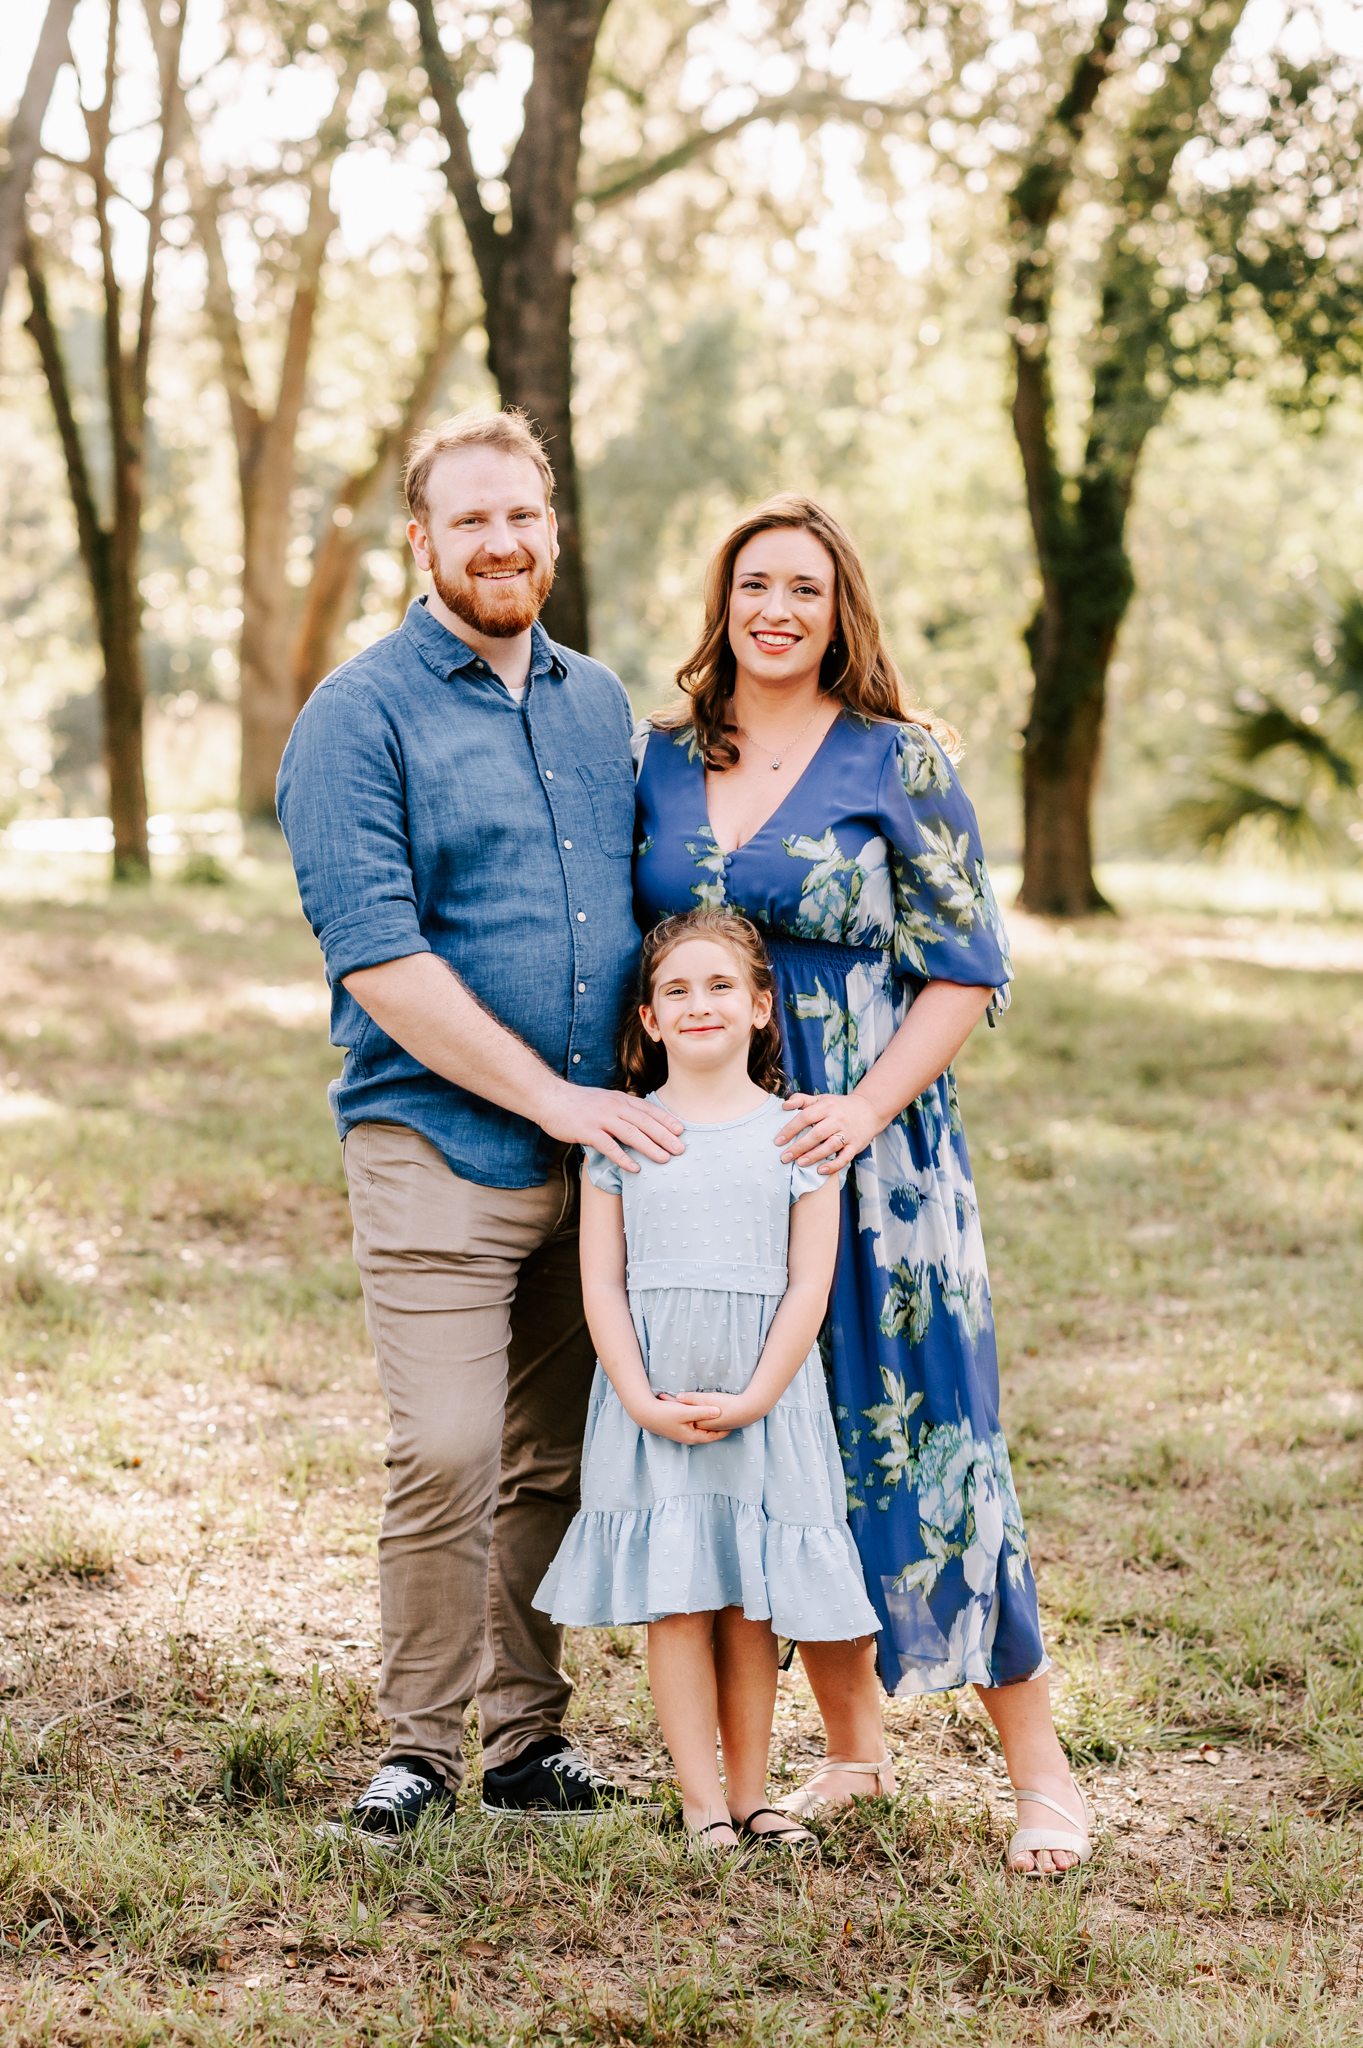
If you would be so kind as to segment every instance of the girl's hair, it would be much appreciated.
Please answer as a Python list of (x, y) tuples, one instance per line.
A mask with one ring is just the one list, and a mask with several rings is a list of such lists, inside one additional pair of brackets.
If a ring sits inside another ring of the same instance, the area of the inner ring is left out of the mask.
[(692, 724), (706, 767), (719, 773), (738, 764), (739, 752), (728, 732), (737, 663), (729, 640), (728, 617), (736, 560), (745, 546), (759, 534), (780, 528), (808, 531), (825, 549), (835, 565), (835, 632), (821, 664), (819, 688), (849, 710), (871, 720), (915, 723), (930, 731), (952, 759), (962, 751), (955, 729), (929, 712), (908, 708), (903, 678), (884, 643), (880, 619), (861, 558), (850, 536), (826, 510), (804, 495), (783, 492), (766, 500), (732, 529), (709, 560), (704, 583), (704, 621), (698, 645), (675, 678), (691, 702), (687, 708), (654, 716), (652, 723), (665, 729)]
[(748, 920), (734, 913), (711, 909), (700, 909), (664, 919), (644, 937), (635, 995), (621, 1032), (620, 1057), (626, 1091), (646, 1095), (667, 1080), (666, 1051), (645, 1032), (639, 1012), (641, 1006), (653, 1007), (653, 993), (665, 961), (678, 946), (692, 939), (709, 938), (729, 950), (753, 996), (768, 994), (773, 1001), (768, 1023), (753, 1030), (748, 1059), (749, 1077), (768, 1093), (783, 1094), (786, 1086), (782, 1063), (782, 1044), (776, 1009), (777, 993), (770, 958), (757, 928)]

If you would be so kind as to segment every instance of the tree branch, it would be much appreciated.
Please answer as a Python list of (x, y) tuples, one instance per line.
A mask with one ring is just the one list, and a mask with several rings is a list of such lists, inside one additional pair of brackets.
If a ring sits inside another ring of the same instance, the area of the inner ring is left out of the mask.
[(237, 446), (239, 466), (245, 473), (261, 426), (261, 415), (255, 402), (221, 239), (218, 212), (219, 190), (191, 174), (191, 195), (193, 215), (206, 260), (207, 278), (204, 307), (219, 346), (223, 378)]
[(352, 602), (359, 555), (372, 540), (375, 516), (397, 482), (402, 453), (429, 413), (453, 350), (477, 317), (467, 312), (451, 318), (455, 273), (441, 255), (436, 309), (428, 343), (398, 421), (378, 435), (373, 459), (366, 469), (346, 477), (338, 493), (333, 514), (317, 552), (294, 644), (292, 666), (297, 705), (301, 705), (332, 665), (336, 636)]
[(1102, 340), (1094, 367), (1093, 400), (1085, 456), (1085, 475), (1100, 472), (1114, 484), (1123, 516), (1128, 508), (1141, 448), (1167, 406), (1170, 384), (1152, 388), (1151, 372), (1158, 372), (1167, 350), (1171, 299), (1157, 303), (1154, 294), (1159, 258), (1156, 212), (1168, 194), (1174, 164), (1211, 89), (1213, 74), (1227, 51), (1247, 0), (1222, 0), (1220, 5), (1202, 9), (1177, 58), (1167, 66), (1162, 85), (1134, 110), (1120, 159), (1121, 216), (1108, 237), (1103, 263), (1099, 327)]
[(81, 553), (93, 592), (99, 593), (102, 583), (100, 555), (107, 538), (100, 520), (90, 475), (72, 401), (71, 390), (36, 247), (26, 237), (21, 251), (32, 307), (24, 324), (36, 344), (51, 399), (64, 457)]
[(1077, 58), (1068, 89), (1039, 136), (1010, 197), (1010, 214), (1017, 247), (1010, 315), (1016, 370), (1013, 420), (1043, 582), (1051, 575), (1052, 528), (1059, 510), (1059, 483), (1053, 441), (1053, 402), (1049, 371), (1049, 332), (1053, 271), (1046, 236), (1073, 174), (1074, 157), (1126, 20), (1125, 0), (1109, 0), (1088, 46)]
[(444, 168), (446, 181), (460, 214), (486, 298), (491, 302), (505, 255), (504, 238), (497, 234), (492, 216), (483, 203), (470, 153), (468, 132), (458, 105), (459, 84), (441, 40), (433, 0), (413, 0), (418, 18), (423, 61), (430, 91), (438, 106), (441, 129), (448, 146)]
[(181, 107), (179, 60), (186, 19), (186, 0), (180, 0), (173, 23), (165, 23), (155, 0), (144, 0), (148, 28), (157, 54), (160, 77), (160, 133), (149, 204), (146, 211), (148, 241), (139, 312), (139, 322), (132, 381), (133, 396), (140, 420), (146, 401), (154, 305), (155, 266), (161, 243), (167, 167), (176, 147)]
[(760, 120), (844, 114), (860, 123), (872, 107), (888, 118), (909, 110), (901, 105), (854, 99), (832, 87), (816, 87), (760, 99), (751, 109), (715, 130), (696, 129), (673, 148), (648, 163), (638, 164), (613, 176), (607, 171), (603, 182), (580, 197), (598, 208), (612, 205), (644, 189)]
[(132, 431), (121, 326), (121, 291), (115, 269), (109, 203), (114, 194), (107, 167), (116, 76), (120, 0), (109, 0), (106, 45), (104, 95), (99, 107), (86, 111), (85, 122), (91, 146), (91, 172), (102, 272), (105, 376), (115, 487), (115, 527), (117, 531), (128, 509), (121, 501), (129, 469)]
[(8, 141), (9, 164), (0, 186), (0, 308), (3, 303), (9, 275), (24, 240), (24, 204), (40, 149), (40, 131), (59, 68), (68, 55), (68, 34), (76, 0), (50, 0), (20, 103), (10, 126)]
[(322, 162), (313, 167), (307, 223), (294, 245), (297, 267), (274, 411), (264, 428), (267, 436), (292, 448), (306, 392), (307, 372), (323, 264), (329, 239), (338, 222), (329, 200), (330, 162)]

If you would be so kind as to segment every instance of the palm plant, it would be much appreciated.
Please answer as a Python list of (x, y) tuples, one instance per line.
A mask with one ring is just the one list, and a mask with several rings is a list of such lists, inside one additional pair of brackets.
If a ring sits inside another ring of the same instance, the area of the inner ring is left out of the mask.
[(1311, 686), (1306, 700), (1294, 712), (1275, 696), (1244, 687), (1237, 692), (1221, 728), (1225, 740), (1220, 757), (1209, 763), (1201, 789), (1173, 804), (1164, 821), (1169, 839), (1219, 851), (1245, 827), (1255, 827), (1290, 851), (1325, 849), (1341, 830), (1357, 845), (1363, 845), (1363, 594), (1348, 586), (1340, 595), (1324, 595), (1309, 626), (1309, 646), (1298, 678)]

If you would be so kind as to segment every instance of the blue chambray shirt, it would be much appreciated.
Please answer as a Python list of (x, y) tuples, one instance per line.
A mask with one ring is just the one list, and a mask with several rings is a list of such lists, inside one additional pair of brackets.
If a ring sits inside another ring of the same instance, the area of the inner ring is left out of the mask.
[(399, 627), (320, 683), (297, 720), (280, 768), (277, 803), (306, 914), (321, 944), (332, 994), (331, 1041), (348, 1052), (329, 1097), (341, 1137), (358, 1122), (391, 1121), (413, 1128), (432, 1143), (458, 1175), (485, 1186), (522, 1189), (547, 1179), (554, 1143), (529, 1121), (433, 1074), (384, 1034), (341, 984), (355, 970), (425, 951), (436, 951), (491, 1013), (532, 1047), (555, 1072), (584, 1085), (608, 1085), (614, 1073), (616, 1033), (640, 949), (630, 901), (634, 791), (630, 706), (621, 682), (603, 665), (553, 642), (535, 625), (527, 690), (519, 708), (483, 660), (416, 601)]

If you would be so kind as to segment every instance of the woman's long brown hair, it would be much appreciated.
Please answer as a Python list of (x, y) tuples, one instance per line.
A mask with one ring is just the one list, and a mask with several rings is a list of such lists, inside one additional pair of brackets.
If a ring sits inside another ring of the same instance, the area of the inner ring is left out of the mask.
[(876, 721), (911, 722), (928, 729), (953, 759), (962, 750), (955, 730), (932, 713), (908, 707), (903, 677), (884, 643), (880, 619), (859, 552), (842, 526), (816, 502), (797, 493), (782, 493), (767, 499), (730, 531), (709, 561), (704, 584), (705, 617), (699, 643), (675, 678), (691, 702), (687, 708), (655, 715), (652, 723), (665, 729), (692, 724), (707, 768), (719, 773), (738, 764), (739, 751), (730, 735), (736, 662), (729, 638), (728, 621), (735, 562), (743, 548), (760, 533), (783, 528), (806, 530), (827, 550), (835, 569), (835, 632), (821, 664), (819, 688), (849, 711)]
[(635, 994), (621, 1033), (620, 1058), (626, 1091), (643, 1097), (658, 1087), (668, 1078), (665, 1048), (649, 1037), (642, 1024), (640, 1007), (653, 1007), (653, 993), (666, 958), (683, 942), (707, 937), (730, 952), (752, 995), (768, 994), (773, 1006), (767, 1024), (753, 1030), (748, 1059), (749, 1077), (769, 1094), (785, 1095), (787, 1085), (782, 1064), (782, 1041), (775, 1007), (778, 999), (771, 963), (760, 934), (750, 921), (734, 913), (707, 908), (668, 917), (653, 928), (644, 938)]

